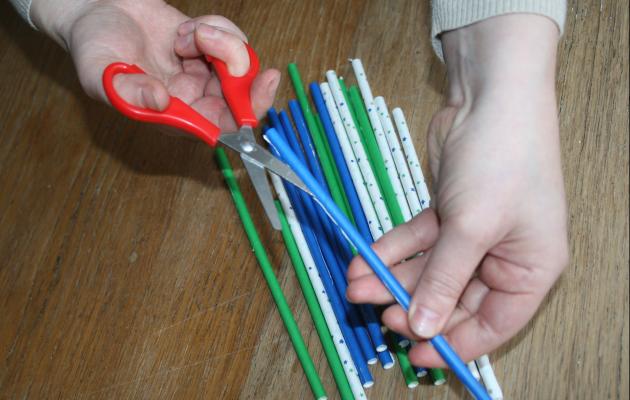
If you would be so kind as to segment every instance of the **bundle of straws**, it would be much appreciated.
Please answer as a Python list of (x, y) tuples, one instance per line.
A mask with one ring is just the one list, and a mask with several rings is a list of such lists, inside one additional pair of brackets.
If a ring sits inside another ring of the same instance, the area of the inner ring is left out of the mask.
[[(399, 107), (392, 110), (393, 122), (383, 96), (374, 98), (361, 61), (356, 59), (351, 61), (358, 86), (347, 87), (344, 80), (331, 71), (326, 72), (327, 82), (309, 84), (310, 94), (317, 113), (311, 108), (296, 64), (290, 64), (288, 68), (297, 99), (288, 102), (289, 112), (272, 109), (268, 112), (269, 125), (264, 127), (272, 152), (292, 166), (313, 192), (314, 198), (272, 175), (272, 182), (278, 198), (276, 204), (282, 225), (282, 235), (338, 389), (341, 399), (366, 399), (365, 389), (375, 384), (369, 366), (379, 362), (385, 370), (395, 366), (394, 352), (408, 387), (415, 388), (421, 377), (428, 375), (434, 385), (442, 385), (446, 380), (443, 370), (418, 368), (411, 365), (407, 353), (412, 341), (382, 327), (377, 309), (369, 304), (355, 305), (346, 300), (346, 270), (352, 258), (359, 252), (370, 263), (369, 245), (395, 226), (405, 223), (430, 205), (430, 196), (403, 112)], [(328, 398), (250, 218), (225, 154), (219, 149), (217, 157), (257, 257), (315, 397), (319, 399)], [(487, 355), (464, 365), (440, 336), (431, 341), (475, 398), (502, 399), (502, 394)], [(387, 276), (381, 278), (404, 308), (409, 296), (402, 288), (390, 287)]]

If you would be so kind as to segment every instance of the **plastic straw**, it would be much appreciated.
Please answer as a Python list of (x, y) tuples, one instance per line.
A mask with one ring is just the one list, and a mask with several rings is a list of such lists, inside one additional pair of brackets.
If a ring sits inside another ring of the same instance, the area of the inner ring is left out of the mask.
[(351, 62), (365, 106), (374, 135), (376, 141), (384, 163), (385, 169), (389, 178), (404, 219), (406, 221), (410, 220), (412, 216), (392, 155), (381, 122), (368, 81), (360, 59), (353, 59)]
[(352, 86), (349, 90), (350, 101), (355, 111), (361, 129), (363, 141), (372, 165), (374, 173), (377, 178), (394, 226), (399, 225), (412, 218), (403, 195), (401, 201), (407, 214), (403, 215), (402, 209), (393, 187), (394, 181), (400, 185), (397, 175), (393, 181), (388, 174), (386, 167), (371, 126), (358, 89), (356, 86)]
[(476, 361), (483, 382), (487, 389), (492, 399), (493, 400), (503, 400), (503, 394), (497, 379), (491, 366), (490, 361), (487, 355), (483, 355), (478, 359)]
[[(317, 202), (325, 209), (333, 221), (340, 226), (350, 242), (354, 244), (358, 251), (377, 276), (404, 310), (408, 311), (411, 297), (395, 278), (384, 263), (380, 259), (345, 216), (334, 203), (292, 151), (276, 130), (272, 128), (267, 131), (265, 137), (302, 180), (312, 193)], [(441, 335), (438, 335), (429, 340), (432, 345), (462, 382), (477, 399), (491, 400), (483, 387), (472, 375), (465, 364)]]
[(321, 83), (320, 88), (328, 110), (347, 166), (349, 171), (362, 208), (365, 216), (368, 222), (369, 230), (374, 241), (383, 236), (383, 230), (378, 219), (377, 215), (366, 186), (367, 186), (362, 175), (353, 150), (336, 106), (328, 83)]
[(243, 226), (254, 252), (283, 322), (302, 366), (315, 398), (326, 400), (327, 396), (318, 374), (291, 311), (274, 272), (265, 250), (254, 225), (228, 159), (223, 149), (217, 147), (215, 155), (231, 194)]
[(355, 399), (366, 398), (365, 393), (357, 372), (356, 367), (343, 335), (338, 321), (333, 310), (333, 307), (326, 293), (325, 287), (320, 276), (314, 259), (308, 245), (302, 228), (289, 199), (286, 191), (281, 180), (277, 175), (271, 175), (273, 185), (284, 210), (289, 226), (294, 237), (308, 276), (313, 288), (329, 330), (336, 350), (341, 360), (345, 374)]
[(418, 378), (421, 378), (427, 375), (428, 372), (427, 371), (425, 368), (419, 367), (414, 366), (413, 368)]
[(404, 150), (407, 162), (420, 202), (422, 209), (428, 208), (430, 205), (430, 196), (415, 147), (413, 143), (403, 111), (399, 108), (393, 108), (392, 113), (400, 138), (403, 150)]
[(404, 192), (412, 214), (414, 216), (420, 213), (422, 210), (417, 192), (412, 179), (403, 153), (390, 117), (388, 109), (383, 97), (376, 97), (375, 101), (383, 129), (400, 179), (403, 187)]
[(357, 129), (352, 119), (351, 114), (344, 97), (335, 72), (331, 70), (325, 73), (334, 99), (338, 109), (348, 137), (356, 158), (357, 163), (365, 181), (371, 199), (383, 230), (388, 231), (393, 227), (392, 222), (390, 218), (377, 182), (360, 139)]

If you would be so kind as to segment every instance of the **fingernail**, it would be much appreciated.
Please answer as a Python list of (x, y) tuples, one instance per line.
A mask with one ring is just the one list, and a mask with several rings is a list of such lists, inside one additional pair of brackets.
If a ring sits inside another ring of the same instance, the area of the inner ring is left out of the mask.
[(178, 34), (184, 36), (182, 35), (187, 35), (193, 32), (195, 28), (195, 22), (191, 20), (190, 20), (181, 24), (178, 29)]
[(423, 338), (431, 338), (437, 334), (437, 325), (439, 321), (439, 316), (436, 312), (424, 307), (417, 307), (413, 304), (410, 308), (410, 327), (415, 334)]
[(220, 34), (221, 34), (219, 30), (209, 25), (205, 24), (199, 24), (198, 28), (197, 26), (197, 31), (202, 39), (206, 39), (211, 40), (218, 38)]
[(272, 96), (274, 95), (279, 83), (279, 78), (274, 78), (269, 82), (267, 90), (269, 95)]
[(181, 49), (187, 48), (190, 44), (192, 41), (192, 35), (190, 34), (186, 34), (186, 35), (178, 37), (175, 42), (175, 47)]
[(143, 88), (142, 91), (142, 98), (147, 108), (155, 110), (158, 110), (158, 106), (157, 101), (152, 91)]

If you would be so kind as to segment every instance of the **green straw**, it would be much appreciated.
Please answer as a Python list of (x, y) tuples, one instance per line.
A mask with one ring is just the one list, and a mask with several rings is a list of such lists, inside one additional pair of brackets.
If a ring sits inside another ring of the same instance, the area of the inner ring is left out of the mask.
[(329, 330), (319, 304), (295, 240), (280, 202), (276, 200), (276, 204), (282, 228), (282, 235), (297, 278), (308, 307), (315, 327), (317, 332), (342, 399), (353, 399), (353, 395), (338, 354), (336, 350)]
[(348, 89), (345, 83), (345, 81), (341, 76), (338, 80), (347, 106), (350, 111), (354, 124), (360, 134), (361, 132), (361, 127), (358, 123), (357, 118), (356, 111), (350, 100)]
[(226, 154), (222, 148), (217, 148), (215, 154), (231, 194), (238, 213), (262, 272), (293, 345), (314, 395), (317, 400), (328, 398), (309, 353), (302, 336), (277, 279), (249, 212)]
[(324, 175), (334, 201), (342, 210), (347, 217), (351, 219), (351, 214), (349, 209), (345, 207), (344, 196), (340, 189), (340, 185), (337, 181), (337, 178), (332, 168), (333, 164), (329, 157), (329, 154), (325, 146), (312, 110), (310, 106), (304, 89), (299, 71), (295, 63), (288, 64), (288, 71), (299, 103), (305, 118), (307, 126), (311, 134), (316, 151), (320, 158), (320, 163), (322, 167)]
[(407, 385), (410, 388), (415, 388), (419, 383), (418, 379), (414, 370), (408, 358), (407, 351), (398, 344), (391, 332), (388, 332), (388, 338), (398, 359), (400, 367)]
[(405, 223), (404, 219), (390, 179), (389, 177), (377, 142), (359, 91), (357, 86), (352, 86), (349, 90), (350, 103), (353, 107), (359, 123), (363, 140), (375, 174), (383, 195), (388, 210), (392, 219), (393, 225), (395, 226)]
[(429, 370), (428, 368), (429, 375), (434, 385), (438, 386), (443, 384), (446, 382), (446, 378), (443, 370), (439, 368), (430, 368)]

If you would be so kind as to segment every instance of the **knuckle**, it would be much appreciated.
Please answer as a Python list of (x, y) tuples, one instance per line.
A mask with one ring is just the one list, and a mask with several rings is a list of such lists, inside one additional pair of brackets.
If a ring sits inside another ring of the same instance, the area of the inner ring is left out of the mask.
[(430, 274), (423, 279), (425, 286), (431, 294), (431, 296), (438, 296), (456, 302), (459, 298), (464, 289), (464, 285), (460, 281), (450, 274), (446, 273), (442, 273), (438, 274)]

